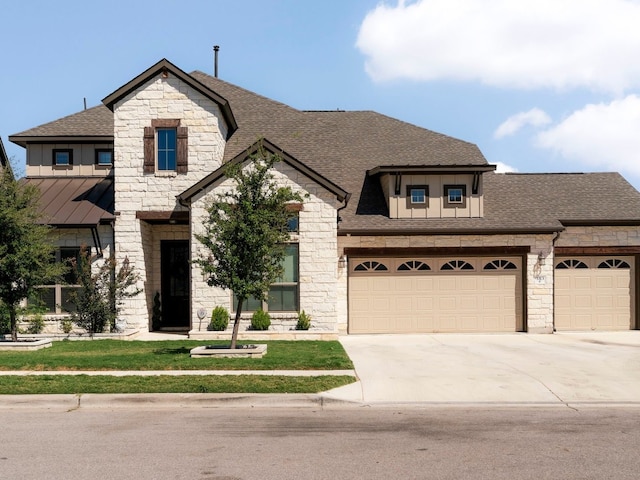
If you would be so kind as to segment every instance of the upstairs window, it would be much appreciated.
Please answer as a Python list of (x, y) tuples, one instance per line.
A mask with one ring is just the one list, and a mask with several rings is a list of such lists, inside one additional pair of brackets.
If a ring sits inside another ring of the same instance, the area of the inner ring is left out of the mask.
[(428, 207), (428, 200), (429, 190), (427, 185), (408, 185), (406, 192), (407, 204), (407, 208)]
[(54, 166), (71, 166), (73, 163), (73, 149), (53, 149), (53, 156), (52, 161)]
[(179, 174), (188, 173), (188, 128), (180, 126), (180, 119), (156, 119), (151, 121), (151, 126), (144, 129), (144, 173), (167, 172), (175, 172)]
[(157, 140), (156, 138), (157, 152), (156, 156), (157, 160), (157, 169), (160, 171), (176, 171), (177, 133), (175, 128), (159, 128), (156, 131)]
[(113, 166), (113, 149), (97, 149), (95, 154), (96, 160), (96, 165), (101, 166)]
[(450, 208), (466, 208), (466, 185), (444, 185), (444, 206)]

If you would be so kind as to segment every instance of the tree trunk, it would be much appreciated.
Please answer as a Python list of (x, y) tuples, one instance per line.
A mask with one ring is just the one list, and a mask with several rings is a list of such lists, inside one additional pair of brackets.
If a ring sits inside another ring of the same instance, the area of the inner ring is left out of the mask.
[(232, 336), (230, 348), (235, 349), (236, 348), (238, 332), (239, 332), (240, 320), (242, 305), (245, 299), (242, 298), (238, 298), (238, 301), (234, 323)]
[(10, 321), (11, 337), (11, 341), (13, 342), (17, 342), (17, 314), (15, 305), (11, 304), (13, 305), (9, 305)]

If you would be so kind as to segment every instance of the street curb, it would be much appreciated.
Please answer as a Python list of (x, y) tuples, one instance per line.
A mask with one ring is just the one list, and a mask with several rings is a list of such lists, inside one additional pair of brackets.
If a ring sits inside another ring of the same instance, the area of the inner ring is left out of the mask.
[(328, 397), (321, 394), (195, 394), (107, 394), (21, 395), (0, 395), (0, 410), (30, 409), (68, 411), (88, 409), (98, 409), (103, 410), (125, 408), (152, 408), (165, 409), (188, 408), (325, 408), (333, 406), (360, 406), (360, 403)]

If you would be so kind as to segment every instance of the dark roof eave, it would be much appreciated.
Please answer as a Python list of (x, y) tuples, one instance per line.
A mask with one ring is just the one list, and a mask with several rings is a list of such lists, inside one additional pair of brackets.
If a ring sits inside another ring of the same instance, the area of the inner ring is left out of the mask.
[(345, 229), (338, 227), (338, 236), (354, 235), (369, 236), (405, 236), (428, 235), (494, 235), (517, 234), (551, 234), (563, 231), (564, 227), (536, 227), (514, 228), (502, 228), (496, 229), (484, 228), (480, 229), (460, 228), (454, 229), (450, 228), (414, 229), (396, 229), (392, 230), (386, 229), (369, 229), (347, 228)]
[(486, 164), (488, 165), (434, 165), (397, 165), (379, 166), (367, 171), (367, 176), (374, 176), (383, 173), (404, 173), (408, 174), (413, 173), (459, 173), (468, 172), (470, 173), (495, 171), (496, 165)]
[(46, 143), (113, 143), (114, 139), (114, 135), (94, 135), (80, 136), (74, 135), (66, 136), (62, 135), (50, 136), (27, 136), (13, 135), (8, 137), (11, 142), (18, 145), (26, 148), (27, 144)]
[(109, 109), (113, 111), (113, 106), (116, 102), (136, 89), (151, 78), (164, 71), (170, 72), (176, 77), (190, 86), (217, 104), (221, 110), (224, 118), (229, 127), (228, 131), (227, 140), (237, 130), (238, 126), (228, 101), (224, 98), (176, 66), (166, 59), (163, 59), (158, 62), (106, 97), (102, 101)]
[(640, 226), (640, 218), (636, 219), (597, 219), (575, 220), (558, 220), (565, 226)]

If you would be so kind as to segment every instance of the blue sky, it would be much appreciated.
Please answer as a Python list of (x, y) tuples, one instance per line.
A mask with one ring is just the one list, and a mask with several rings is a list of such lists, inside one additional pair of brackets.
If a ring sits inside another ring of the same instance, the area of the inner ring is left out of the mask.
[(225, 80), (300, 109), (372, 110), (479, 145), (488, 161), (521, 172), (620, 171), (636, 188), (640, 188), (640, 51), (640, 0), (482, 0), (386, 0), (142, 0), (91, 2), (72, 0), (24, 0), (3, 4), (0, 38), (4, 74), (0, 76), (0, 134), (18, 172), (24, 169), (24, 149), (8, 142), (7, 136), (82, 110), (84, 97), (90, 107), (162, 58), (167, 58), (183, 70), (213, 72), (213, 45), (220, 45), (219, 76)]

